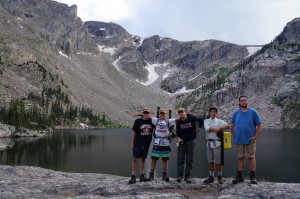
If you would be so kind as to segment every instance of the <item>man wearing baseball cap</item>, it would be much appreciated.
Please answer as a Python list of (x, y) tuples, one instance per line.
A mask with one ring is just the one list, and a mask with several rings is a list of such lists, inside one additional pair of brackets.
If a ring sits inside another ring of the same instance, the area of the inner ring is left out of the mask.
[(152, 139), (152, 135), (154, 127), (154, 126), (149, 118), (150, 111), (151, 110), (147, 108), (143, 108), (142, 118), (136, 119), (133, 126), (132, 131), (133, 129), (131, 149), (132, 149), (133, 154), (132, 163), (132, 173), (130, 181), (129, 179), (129, 184), (133, 184), (137, 182), (136, 181), (137, 159), (140, 159), (140, 182), (144, 182), (149, 180), (144, 176), (145, 159), (147, 158), (148, 152)]
[(206, 138), (207, 142), (206, 146), (207, 150), (207, 156), (209, 168), (209, 177), (203, 181), (207, 184), (214, 182), (214, 178), (215, 166), (217, 169), (218, 183), (221, 184), (223, 183), (222, 174), (223, 170), (223, 166), (221, 163), (221, 138), (219, 138), (216, 134), (222, 130), (230, 128), (230, 125), (225, 122), (222, 120), (217, 118), (218, 110), (216, 106), (212, 106), (209, 108), (209, 112), (210, 118), (204, 120), (204, 126), (206, 133)]
[[(203, 124), (203, 121), (201, 117), (195, 116), (190, 114), (186, 114), (185, 109), (183, 108), (179, 108), (178, 110), (179, 120), (177, 120), (176, 125), (176, 134), (178, 138), (178, 142), (179, 144), (177, 152), (177, 182), (181, 182), (184, 175), (184, 181), (185, 179), (186, 183), (191, 183), (191, 179), (190, 178), (193, 165), (193, 160), (195, 144), (194, 140), (196, 137), (196, 121), (199, 121), (199, 128), (202, 128)], [(184, 171), (184, 165), (185, 167), (185, 174)]]

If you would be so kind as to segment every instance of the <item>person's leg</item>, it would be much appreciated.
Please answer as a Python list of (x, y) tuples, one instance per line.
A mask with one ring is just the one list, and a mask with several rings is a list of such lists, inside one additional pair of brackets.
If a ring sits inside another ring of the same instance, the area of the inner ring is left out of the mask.
[(191, 182), (190, 178), (193, 166), (193, 161), (194, 153), (195, 143), (194, 140), (190, 141), (186, 142), (187, 151), (186, 160), (185, 178), (185, 179), (187, 183), (191, 183)]
[(220, 164), (216, 164), (218, 179), (218, 183), (221, 184), (223, 183), (223, 176), (222, 178), (223, 170), (223, 165)]
[(160, 151), (159, 151), (157, 146), (153, 146), (153, 149), (151, 155), (151, 166), (150, 170), (151, 169), (149, 174), (149, 178), (147, 179), (151, 180), (154, 180), (154, 172), (156, 167), (156, 163), (159, 158), (160, 154)]
[(255, 184), (257, 184), (256, 177), (256, 160), (255, 156), (256, 148), (256, 143), (252, 143), (246, 146), (246, 155), (248, 158), (249, 167), (250, 171), (250, 183)]
[(221, 156), (221, 146), (219, 147), (217, 147), (213, 149), (214, 158), (214, 162), (217, 172), (218, 179), (218, 183), (221, 184), (223, 183), (223, 176), (222, 178), (223, 170), (223, 165), (220, 163), (222, 163)]
[(238, 169), (236, 178), (231, 182), (235, 184), (237, 184), (235, 183), (241, 182), (245, 181), (244, 180), (243, 176), (245, 160), (245, 145), (238, 145), (236, 146), (237, 158), (238, 158), (237, 167)]
[(144, 174), (145, 163), (145, 159), (143, 158), (141, 158), (140, 163), (140, 175)]
[(238, 158), (238, 171), (244, 171), (245, 158), (243, 156), (242, 158)]
[(256, 161), (255, 157), (251, 157), (249, 158), (248, 159), (249, 163), (249, 167), (251, 171), (255, 171), (256, 169)]
[(146, 144), (148, 145), (143, 145), (141, 151), (142, 149), (142, 153), (140, 163), (140, 182), (144, 182), (149, 181), (145, 176), (145, 161), (147, 157), (150, 144)]
[(133, 157), (132, 160), (132, 174), (131, 172), (132, 175), (136, 175), (137, 165), (137, 158)]
[(213, 150), (214, 149), (210, 148), (209, 143), (208, 141), (206, 146), (207, 152), (207, 156), (209, 171), (209, 177), (204, 180), (204, 183), (208, 184), (213, 182), (214, 180), (214, 168), (215, 170), (214, 166), (215, 168), (214, 161), (214, 157)]
[(168, 160), (167, 159), (163, 159), (162, 167), (163, 169), (162, 176), (162, 180), (167, 181), (169, 181), (169, 178), (167, 174), (168, 164)]
[(186, 144), (180, 144), (177, 149), (177, 181), (180, 182), (181, 182), (183, 175), (184, 166), (185, 156), (185, 150), (186, 150), (184, 146)]
[(133, 184), (136, 183), (136, 176), (137, 164), (137, 160), (141, 155), (141, 151), (139, 146), (135, 146), (133, 149), (133, 156), (131, 164), (132, 164), (131, 167), (132, 168), (131, 171), (132, 169), (131, 174), (131, 179), (129, 180), (129, 184)]

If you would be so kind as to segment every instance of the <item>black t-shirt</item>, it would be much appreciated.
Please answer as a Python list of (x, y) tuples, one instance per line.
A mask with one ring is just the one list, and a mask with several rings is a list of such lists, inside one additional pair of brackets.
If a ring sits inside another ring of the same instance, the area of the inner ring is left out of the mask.
[(152, 123), (150, 119), (148, 120), (144, 120), (141, 118), (135, 120), (132, 130), (135, 131), (136, 135), (134, 140), (134, 144), (135, 146), (138, 145), (150, 144), (151, 143), (153, 130), (155, 126)]
[(177, 136), (181, 138), (182, 140), (187, 141), (192, 140), (196, 138), (196, 121), (199, 121), (199, 128), (202, 128), (203, 126), (203, 119), (200, 117), (187, 114), (187, 117), (184, 121), (180, 119), (176, 124), (176, 130)]

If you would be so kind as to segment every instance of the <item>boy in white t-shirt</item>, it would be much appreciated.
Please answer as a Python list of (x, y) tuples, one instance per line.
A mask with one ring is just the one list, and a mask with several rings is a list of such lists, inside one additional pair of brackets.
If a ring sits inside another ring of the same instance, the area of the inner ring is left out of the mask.
[(221, 138), (218, 137), (217, 134), (219, 131), (230, 128), (230, 125), (226, 123), (226, 122), (222, 120), (217, 118), (218, 109), (214, 106), (213, 106), (209, 108), (209, 110), (210, 118), (204, 120), (204, 126), (206, 131), (207, 149), (207, 155), (209, 170), (209, 177), (203, 181), (207, 184), (215, 182), (214, 181), (214, 177), (215, 167), (217, 168), (218, 181), (219, 185), (223, 183), (222, 175), (223, 171), (223, 166), (221, 163)]

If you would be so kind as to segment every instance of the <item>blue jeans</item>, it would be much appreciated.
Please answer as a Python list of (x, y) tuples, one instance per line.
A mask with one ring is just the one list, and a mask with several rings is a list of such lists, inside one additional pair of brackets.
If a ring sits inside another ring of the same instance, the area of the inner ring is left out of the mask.
[(195, 142), (194, 140), (189, 140), (191, 141), (184, 141), (184, 143), (179, 145), (178, 147), (177, 154), (177, 176), (179, 177), (183, 177), (184, 175), (183, 170), (184, 172), (184, 163), (186, 163), (185, 168), (185, 178), (190, 177), (193, 165), (193, 158), (194, 154)]

